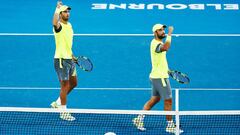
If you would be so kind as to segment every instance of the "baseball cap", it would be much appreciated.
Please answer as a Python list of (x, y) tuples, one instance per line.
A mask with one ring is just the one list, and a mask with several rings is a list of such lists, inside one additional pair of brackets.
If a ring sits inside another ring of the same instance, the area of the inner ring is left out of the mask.
[(71, 9), (70, 7), (66, 5), (62, 5), (59, 9), (60, 9), (60, 12), (64, 11), (68, 9), (68, 10), (72, 10)]
[(157, 30), (163, 28), (161, 27), (165, 28), (168, 26), (161, 24), (155, 24), (152, 29), (153, 33), (154, 32)]

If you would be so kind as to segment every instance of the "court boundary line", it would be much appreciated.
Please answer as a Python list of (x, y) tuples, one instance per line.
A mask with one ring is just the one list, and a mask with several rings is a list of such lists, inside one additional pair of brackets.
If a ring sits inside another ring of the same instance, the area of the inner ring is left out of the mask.
[[(173, 34), (171, 35), (176, 37), (183, 36), (191, 36), (189, 37), (193, 36), (202, 37), (208, 36), (215, 37), (220, 37), (224, 36), (224, 37), (228, 36), (233, 37), (239, 37), (240, 35), (240, 34)], [(110, 34), (112, 33), (108, 34), (96, 34), (92, 33), (94, 34), (74, 34), (74, 36), (153, 36), (153, 34)], [(52, 36), (55, 34), (49, 33), (0, 33), (0, 36)]]
[(152, 111), (136, 110), (122, 110), (104, 109), (63, 109), (45, 108), (39, 108), (21, 107), (0, 107), (0, 111), (5, 112), (5, 111), (9, 112), (13, 111), (20, 112), (44, 112), (55, 113), (62, 112), (79, 113), (98, 114), (137, 114), (156, 115), (177, 115), (178, 112), (179, 114), (180, 115), (240, 115), (240, 110), (220, 110), (202, 111), (178, 111), (180, 112), (174, 111), (158, 111), (150, 110)]
[(97, 114), (140, 114), (163, 115), (172, 114), (170, 115), (175, 115), (176, 112), (174, 111), (153, 111), (135, 110), (127, 110), (103, 109), (73, 109), (75, 108), (68, 109), (70, 108), (65, 109), (45, 108), (40, 108), (22, 107), (0, 107), (0, 111), (9, 111), (26, 112), (51, 112), (49, 113), (58, 112), (67, 112), (65, 111), (72, 113), (80, 113)]
[[(0, 87), (0, 90), (58, 90), (61, 88), (59, 87)], [(131, 90), (144, 91), (151, 90), (151, 88), (113, 88), (105, 87), (107, 88), (101, 87), (103, 88), (74, 88), (77, 90), (129, 90), (127, 91)], [(171, 88), (174, 90), (178, 89), (181, 90), (188, 90), (205, 91), (216, 91), (233, 90), (238, 90), (236, 91), (240, 90), (240, 88)]]

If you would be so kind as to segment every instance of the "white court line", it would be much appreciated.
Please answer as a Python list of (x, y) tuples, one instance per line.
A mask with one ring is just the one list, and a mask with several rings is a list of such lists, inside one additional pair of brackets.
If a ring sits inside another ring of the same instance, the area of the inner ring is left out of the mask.
[(70, 109), (64, 110), (60, 109), (46, 108), (37, 108), (19, 107), (0, 107), (0, 111), (4, 111), (25, 112), (48, 112), (52, 113), (55, 112), (59, 112), (66, 111), (72, 113), (79, 113), (102, 114), (139, 114), (156, 115), (167, 115), (172, 114), (170, 115), (175, 115), (175, 111), (152, 111), (134, 110), (121, 110), (103, 109)]
[[(0, 87), (0, 90), (58, 90), (61, 88), (57, 87)], [(136, 90), (140, 91), (151, 90), (151, 88), (76, 88), (74, 89), (81, 90)], [(173, 90), (177, 89), (182, 90), (195, 90), (203, 91), (207, 90), (206, 91), (210, 90), (211, 91), (228, 90), (240, 90), (240, 88), (172, 88)]]
[[(58, 90), (61, 88), (57, 87), (0, 87), (0, 90)], [(74, 89), (81, 90), (150, 90), (150, 88), (76, 88)]]
[[(53, 34), (51, 33), (0, 33), (0, 36), (53, 36)], [(74, 34), (74, 36), (153, 36), (153, 34)], [(225, 36), (223, 37), (229, 36), (233, 37), (234, 36), (239, 37), (240, 35), (240, 34), (172, 34), (172, 35), (177, 37), (180, 36), (199, 36), (197, 37), (205, 36), (218, 37)]]
[(16, 112), (48, 112), (52, 113), (55, 112), (59, 112), (66, 111), (72, 113), (79, 113), (102, 114), (134, 114), (139, 114), (156, 115), (174, 115), (177, 113), (174, 111), (152, 111), (134, 110), (122, 110), (104, 109), (70, 109), (64, 110), (60, 109), (46, 108), (38, 108), (20, 107), (0, 107), (0, 111), (4, 112), (8, 111), (7, 112), (11, 111)]
[[(181, 115), (240, 115), (240, 110), (222, 110), (204, 111), (178, 111), (180, 112), (172, 111), (158, 111), (150, 110), (152, 111), (134, 110), (121, 110), (103, 109), (66, 109), (68, 110), (63, 110), (72, 113), (78, 113), (103, 114), (137, 114), (156, 115), (176, 115), (178, 112), (180, 116)], [(0, 107), (0, 111), (5, 112), (5, 111), (10, 112), (8, 111), (19, 112), (45, 112), (54, 113), (60, 112), (64, 111), (60, 109), (46, 108), (38, 108), (20, 107)]]

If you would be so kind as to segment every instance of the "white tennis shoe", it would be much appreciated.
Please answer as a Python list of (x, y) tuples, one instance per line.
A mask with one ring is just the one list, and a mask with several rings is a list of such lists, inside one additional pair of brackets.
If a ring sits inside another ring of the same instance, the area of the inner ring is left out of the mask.
[(131, 121), (133, 121), (133, 123), (137, 128), (138, 129), (141, 131), (145, 131), (147, 129), (145, 128), (144, 127), (144, 122), (139, 118), (135, 118)]
[[(166, 132), (175, 134), (176, 132), (176, 126), (173, 121), (169, 121), (171, 122), (168, 122), (168, 124), (166, 128)], [(179, 134), (183, 133), (184, 131), (181, 129), (179, 129)]]
[(55, 102), (53, 102), (50, 104), (51, 108), (59, 108), (58, 104), (56, 103), (58, 102), (53, 101)]
[(75, 120), (75, 116), (74, 118), (69, 112), (61, 112), (60, 114), (60, 118), (67, 121), (74, 121)]
[[(67, 121), (74, 121), (75, 120), (75, 116), (74, 118), (69, 112), (60, 112), (60, 118)], [(51, 108), (59, 109), (60, 108), (58, 104), (56, 103), (58, 102), (53, 101), (55, 102), (53, 102), (50, 104)]]

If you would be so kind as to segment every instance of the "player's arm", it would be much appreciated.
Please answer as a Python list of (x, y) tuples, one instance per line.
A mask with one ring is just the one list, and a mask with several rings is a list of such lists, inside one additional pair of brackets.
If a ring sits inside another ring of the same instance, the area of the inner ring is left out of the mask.
[(56, 32), (60, 32), (61, 28), (61, 26), (59, 22), (60, 6), (61, 8), (62, 3), (60, 2), (58, 2), (57, 5), (53, 18), (52, 23), (54, 27), (55, 31)]
[(173, 30), (173, 26), (169, 26), (168, 29), (168, 34), (165, 42), (162, 46), (162, 44), (158, 45), (157, 49), (155, 50), (161, 50), (159, 52), (167, 51), (170, 47), (171, 43), (171, 38)]
[(170, 48), (171, 42), (171, 38), (173, 30), (173, 26), (169, 26), (168, 29), (168, 34), (165, 42), (162, 48), (161, 47), (161, 51), (166, 51)]

